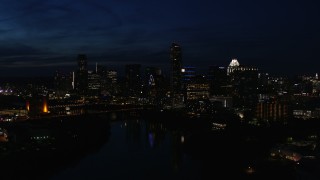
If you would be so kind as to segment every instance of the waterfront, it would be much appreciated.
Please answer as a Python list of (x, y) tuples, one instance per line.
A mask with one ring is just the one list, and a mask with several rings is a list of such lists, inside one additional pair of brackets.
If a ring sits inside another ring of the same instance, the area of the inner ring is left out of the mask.
[[(8, 141), (1, 142), (1, 162), (2, 175), (8, 179), (50, 179), (54, 180), (63, 179), (213, 179), (218, 177), (223, 179), (235, 177), (249, 179), (265, 179), (281, 177), (296, 179), (317, 179), (319, 175), (316, 170), (319, 165), (318, 160), (300, 164), (284, 159), (271, 158), (270, 152), (278, 144), (292, 134), (283, 130), (249, 128), (240, 126), (223, 129), (216, 129), (208, 119), (178, 117), (174, 120), (169, 119), (173, 114), (150, 113), (142, 114), (138, 112), (118, 112), (95, 115), (88, 115), (65, 118), (59, 118), (51, 120), (40, 120), (18, 123), (14, 125), (6, 124), (2, 129), (8, 134)], [(302, 133), (300, 137), (308, 137), (307, 134), (313, 134), (314, 142), (318, 146), (317, 134), (312, 133), (319, 132), (317, 128), (311, 129)], [(293, 140), (298, 136), (288, 140), (293, 145), (300, 144)], [(318, 159), (318, 148), (311, 153)], [(291, 127), (292, 131), (297, 130)]]
[(81, 179), (103, 179), (107, 178), (114, 179), (166, 179), (170, 178), (187, 179), (197, 179), (201, 178), (200, 170), (196, 162), (183, 152), (181, 138), (178, 132), (167, 132), (166, 128), (160, 124), (152, 122), (150, 125), (149, 122), (139, 119), (132, 119), (128, 120), (111, 122), (110, 137), (108, 142), (95, 154), (83, 159), (81, 163), (56, 175), (51, 179), (68, 179), (72, 178)]

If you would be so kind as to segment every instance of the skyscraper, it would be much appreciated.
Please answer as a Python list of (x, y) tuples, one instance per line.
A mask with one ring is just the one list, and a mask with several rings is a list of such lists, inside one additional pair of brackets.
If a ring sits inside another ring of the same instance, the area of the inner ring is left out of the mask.
[(228, 75), (232, 74), (234, 70), (238, 68), (240, 65), (237, 59), (232, 59), (232, 60), (229, 65), (227, 69), (227, 75)]
[(101, 77), (97, 72), (93, 71), (88, 71), (88, 94), (92, 96), (98, 96), (100, 94), (101, 86)]
[(183, 82), (184, 86), (193, 80), (196, 76), (196, 69), (195, 67), (187, 66), (188, 67), (184, 66), (181, 70), (182, 80), (182, 84)]
[(87, 61), (87, 56), (84, 54), (79, 54), (77, 59), (78, 63), (78, 67), (76, 75), (76, 81), (75, 85), (76, 91), (81, 95), (85, 95), (87, 93), (88, 85), (88, 78)]
[(60, 99), (61, 98), (65, 97), (65, 96), (68, 92), (72, 90), (72, 78), (73, 78), (72, 74), (66, 74), (59, 71), (56, 71), (54, 78), (54, 88), (56, 97)]
[(230, 76), (227, 76), (227, 68), (223, 67), (215, 66), (210, 66), (209, 69), (208, 74), (208, 78), (210, 82), (210, 93), (215, 96), (218, 95), (223, 95), (225, 96), (230, 94), (231, 92), (231, 88), (230, 86), (226, 86), (230, 84), (229, 82)]
[(258, 83), (258, 68), (250, 66), (244, 66), (239, 64), (239, 62), (235, 59), (233, 59), (230, 64), (228, 68), (228, 76), (230, 77), (230, 81), (233, 88), (233, 91), (234, 103), (236, 107), (251, 107), (251, 108), (255, 106), (257, 102), (257, 97), (258, 89), (257, 91)]
[(182, 65), (182, 59), (181, 48), (178, 44), (174, 43), (172, 43), (170, 50), (171, 70), (170, 82), (171, 94), (172, 101), (173, 105), (178, 104), (181, 102), (182, 102), (181, 96), (182, 92), (182, 71), (181, 73)]
[(146, 67), (145, 69), (144, 82), (143, 89), (144, 97), (148, 98), (149, 102), (151, 103), (158, 104), (160, 99), (159, 99), (163, 93), (163, 78), (161, 69), (157, 67)]
[(186, 84), (186, 99), (189, 100), (200, 100), (209, 99), (209, 95), (210, 85), (205, 76), (194, 76), (193, 79)]
[(107, 67), (101, 65), (97, 65), (97, 69), (96, 67), (97, 73), (100, 77), (101, 89), (101, 93), (106, 96), (110, 96), (115, 95), (118, 91), (117, 80), (118, 76), (117, 71), (108, 69)]
[(79, 54), (78, 57), (77, 61), (78, 59), (78, 70), (80, 71), (84, 71), (82, 72), (87, 71), (87, 56), (84, 54)]
[(140, 96), (141, 92), (141, 65), (139, 64), (130, 64), (125, 66), (125, 71), (126, 85), (127, 95), (136, 97)]

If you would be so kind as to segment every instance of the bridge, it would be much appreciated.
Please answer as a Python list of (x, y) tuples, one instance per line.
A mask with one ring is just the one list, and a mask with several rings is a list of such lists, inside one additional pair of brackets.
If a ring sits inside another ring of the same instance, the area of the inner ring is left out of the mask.
[(68, 104), (58, 105), (59, 104), (55, 105), (48, 106), (48, 113), (42, 113), (35, 116), (30, 117), (29, 119), (36, 119), (49, 118), (62, 117), (75, 116), (87, 114), (102, 114), (112, 112), (131, 112), (143, 110), (152, 109), (152, 107), (150, 106), (127, 105), (120, 105), (100, 104)]

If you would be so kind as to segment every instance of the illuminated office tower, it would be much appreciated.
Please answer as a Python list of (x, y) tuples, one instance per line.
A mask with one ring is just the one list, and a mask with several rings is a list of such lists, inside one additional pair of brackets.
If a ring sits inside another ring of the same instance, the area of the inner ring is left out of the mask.
[(112, 96), (116, 94), (118, 92), (117, 83), (118, 74), (117, 71), (113, 70), (107, 69), (107, 67), (100, 65), (98, 65), (96, 69), (97, 69), (97, 75), (98, 73), (101, 79), (100, 82), (101, 83), (101, 87), (100, 87), (102, 95), (107, 96)]
[(98, 96), (100, 94), (101, 86), (101, 76), (96, 72), (92, 71), (88, 71), (88, 94), (92, 96)]
[(197, 76), (193, 78), (192, 79), (192, 80), (186, 84), (186, 100), (202, 100), (209, 99), (209, 95), (210, 95), (209, 91), (210, 89), (210, 85), (205, 76)]
[(258, 89), (257, 91), (258, 83), (258, 68), (250, 66), (248, 66), (240, 65), (238, 61), (235, 59), (233, 59), (230, 64), (228, 68), (228, 76), (230, 77), (232, 88), (233, 86), (233, 91), (234, 103), (236, 107), (243, 107), (254, 108), (257, 102), (257, 97)]

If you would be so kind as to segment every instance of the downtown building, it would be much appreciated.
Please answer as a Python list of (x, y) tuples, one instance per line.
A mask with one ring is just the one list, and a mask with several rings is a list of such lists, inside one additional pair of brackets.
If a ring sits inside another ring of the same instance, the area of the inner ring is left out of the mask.
[(227, 96), (231, 94), (232, 94), (232, 89), (230, 85), (230, 76), (227, 75), (227, 68), (219, 66), (209, 66), (208, 73), (208, 79), (210, 83), (210, 95), (213, 96)]
[(145, 70), (144, 80), (143, 87), (143, 92), (144, 96), (148, 101), (150, 104), (154, 104), (155, 105), (160, 106), (164, 103), (166, 95), (167, 90), (169, 90), (165, 87), (167, 87), (164, 76), (162, 75), (162, 71), (160, 68), (156, 67), (146, 67)]
[(142, 93), (141, 76), (141, 65), (139, 64), (127, 64), (129, 65), (125, 65), (125, 95), (129, 97), (133, 97), (135, 98), (140, 97)]
[(77, 60), (78, 64), (78, 68), (76, 72), (75, 77), (74, 87), (78, 95), (86, 95), (88, 91), (88, 77), (87, 60), (87, 56), (84, 54), (79, 54)]
[(107, 68), (107, 67), (101, 65), (97, 65), (96, 70), (99, 75), (101, 79), (101, 95), (110, 97), (117, 95), (119, 91), (118, 82), (118, 72), (114, 70), (108, 69)]
[(98, 71), (90, 71), (92, 70), (88, 71), (88, 95), (91, 96), (99, 96), (101, 91), (101, 76), (96, 72)]
[(170, 48), (170, 59), (171, 63), (170, 74), (170, 93), (171, 105), (172, 107), (181, 106), (183, 103), (184, 102), (183, 93), (182, 88), (183, 90), (182, 81), (182, 54), (180, 45), (174, 43), (173, 42)]
[(60, 71), (56, 71), (54, 77), (54, 91), (55, 93), (53, 98), (56, 99), (62, 99), (66, 97), (66, 95), (70, 93), (73, 89), (72, 83), (73, 79), (73, 74), (71, 73), (67, 74)]
[(256, 106), (258, 99), (258, 76), (258, 68), (249, 66), (245, 66), (241, 65), (240, 64), (237, 60), (238, 59), (232, 59), (227, 69), (227, 75), (229, 76), (230, 80), (230, 84), (233, 90), (232, 97), (233, 95), (234, 100), (234, 104), (236, 107), (249, 108), (253, 108)]
[(208, 100), (210, 96), (210, 84), (206, 78), (205, 76), (197, 76), (193, 78), (186, 85), (186, 99), (187, 101), (200, 100)]
[(270, 123), (271, 122), (285, 122), (287, 121), (290, 114), (289, 107), (288, 109), (289, 106), (287, 102), (280, 101), (280, 100), (271, 99), (267, 101), (261, 101), (257, 103), (256, 110), (256, 117), (258, 121), (262, 121)]

